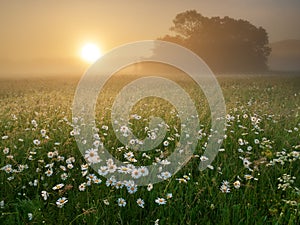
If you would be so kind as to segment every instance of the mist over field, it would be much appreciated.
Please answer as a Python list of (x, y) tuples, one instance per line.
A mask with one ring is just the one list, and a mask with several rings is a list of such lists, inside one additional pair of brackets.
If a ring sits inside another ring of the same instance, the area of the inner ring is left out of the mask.
[(137, 224), (225, 224), (260, 224), (293, 225), (300, 224), (300, 44), (300, 2), (292, 0), (282, 1), (276, 0), (254, 1), (250, 0), (204, 1), (199, 0), (177, 1), (126, 2), (118, 0), (111, 3), (100, 1), (0, 1), (0, 224)]

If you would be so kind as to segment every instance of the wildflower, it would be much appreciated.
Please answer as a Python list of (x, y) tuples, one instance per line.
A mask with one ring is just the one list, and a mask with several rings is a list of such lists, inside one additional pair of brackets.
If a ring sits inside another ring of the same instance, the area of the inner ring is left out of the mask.
[(162, 205), (166, 204), (166, 200), (164, 198), (160, 198), (158, 197), (155, 201), (158, 205)]
[(136, 202), (137, 202), (138, 206), (141, 206), (139, 207), (144, 208), (144, 204), (145, 204), (143, 199), (139, 198), (138, 198)]
[(91, 186), (92, 184), (92, 180), (90, 180), (88, 179), (86, 183), (86, 186)]
[(117, 166), (116, 165), (112, 163), (113, 164), (109, 164), (107, 167), (107, 169), (109, 173), (113, 173), (117, 170)]
[(134, 158), (133, 158), (126, 159), (130, 162), (136, 162), (138, 161)]
[(163, 144), (166, 148), (169, 144), (169, 143), (167, 140), (163, 142)]
[(148, 184), (147, 189), (149, 191), (151, 191), (153, 188), (153, 184), (149, 183), (151, 184)]
[(73, 164), (69, 163), (68, 165), (67, 163), (67, 168), (69, 169), (73, 169), (74, 168)]
[(92, 174), (89, 174), (87, 177), (88, 180), (91, 181), (92, 181), (97, 178), (96, 175)]
[(107, 131), (108, 130), (108, 126), (104, 125), (102, 125), (101, 129), (102, 127), (102, 129)]
[(7, 157), (6, 155), (7, 159), (13, 159), (15, 157), (12, 155), (7, 155)]
[(299, 158), (300, 153), (297, 151), (292, 151), (291, 154), (294, 158)]
[(66, 171), (67, 170), (65, 166), (61, 165), (59, 167), (62, 171)]
[(114, 163), (113, 159), (109, 158), (106, 162), (107, 166), (114, 164)]
[(209, 159), (205, 156), (201, 156), (200, 159), (202, 162), (205, 161), (207, 161)]
[(19, 166), (18, 164), (18, 171), (21, 172), (25, 169), (28, 169), (28, 165), (27, 164), (25, 165), (20, 164)]
[(229, 187), (225, 185), (221, 185), (220, 189), (222, 193), (230, 193), (230, 187)]
[(167, 199), (171, 199), (173, 197), (172, 193), (167, 193), (166, 197)]
[(120, 173), (129, 174), (131, 171), (131, 169), (125, 166), (122, 166), (118, 168), (118, 172)]
[(64, 161), (64, 157), (62, 156), (57, 156), (57, 161)]
[(81, 170), (84, 171), (88, 170), (88, 164), (85, 164), (81, 165)]
[(225, 180), (224, 179), (220, 188), (221, 192), (224, 193), (230, 193), (230, 185), (228, 181)]
[(145, 153), (144, 154), (143, 152), (142, 157), (148, 158), (146, 159), (150, 159), (152, 158)]
[(75, 135), (75, 131), (73, 130), (71, 131), (70, 132), (70, 136), (74, 136)]
[(63, 186), (64, 188), (64, 184), (60, 183), (62, 184), (58, 184), (56, 185), (51, 189), (55, 190), (58, 190), (62, 188)]
[(101, 161), (99, 155), (98, 156), (98, 151), (95, 149), (90, 149), (86, 151), (85, 152), (85, 158), (88, 162), (93, 164), (96, 163), (100, 162)]
[(244, 145), (244, 143), (243, 139), (239, 138), (238, 141), (239, 145)]
[(165, 180), (171, 177), (172, 175), (170, 172), (166, 171), (165, 172), (161, 172), (160, 176), (159, 174), (158, 177), (159, 178), (164, 179)]
[(128, 132), (130, 131), (128, 127), (126, 126), (121, 126), (120, 129), (121, 134), (122, 133), (124, 137), (127, 137), (128, 136)]
[(214, 170), (214, 167), (211, 165), (207, 165), (207, 169), (208, 168), (212, 170)]
[(99, 184), (102, 183), (102, 180), (96, 177), (93, 179), (93, 181), (95, 184)]
[(131, 139), (129, 142), (130, 145), (135, 145), (136, 144), (136, 140), (135, 139)]
[(129, 194), (132, 194), (136, 192), (137, 190), (137, 185), (133, 184), (135, 183), (129, 183), (131, 184), (127, 185), (127, 190)]
[(247, 174), (243, 176), (245, 177), (244, 178), (247, 180), (250, 180), (254, 177), (251, 175)]
[(133, 164), (129, 164), (128, 163), (127, 168), (131, 171), (136, 168)]
[(132, 115), (131, 117), (137, 120), (140, 120), (141, 118), (141, 116), (136, 114)]
[(255, 123), (257, 120), (257, 118), (253, 116), (251, 116), (251, 121)]
[(142, 176), (147, 176), (149, 173), (148, 169), (146, 168), (148, 167), (143, 166), (141, 167), (139, 168), (141, 169), (139, 169), (141, 173)]
[(240, 180), (239, 182), (238, 180), (233, 183), (234, 188), (239, 189), (241, 184), (240, 185)]
[(50, 158), (50, 159), (54, 157), (54, 153), (51, 151), (47, 153), (47, 157)]
[(124, 153), (124, 158), (128, 160), (129, 159), (134, 157), (134, 156), (133, 152), (129, 151), (130, 152)]
[(63, 173), (62, 175), (61, 173), (61, 178), (62, 180), (66, 180), (68, 178), (68, 174), (67, 173)]
[(184, 175), (183, 178), (187, 180), (190, 180), (190, 177), (188, 175)]
[(123, 207), (127, 206), (126, 205), (126, 203), (125, 199), (121, 198), (117, 198), (119, 199), (117, 200), (118, 206)]
[(68, 201), (69, 200), (65, 197), (60, 197), (62, 198), (59, 198), (56, 202), (57, 207), (62, 208)]
[(131, 176), (135, 179), (137, 179), (141, 177), (142, 175), (142, 174), (139, 169), (135, 169), (133, 170), (132, 171)]
[(116, 189), (120, 189), (123, 188), (124, 184), (122, 181), (117, 181), (115, 185)]
[(38, 125), (36, 121), (37, 120), (32, 120), (31, 123), (34, 127), (37, 127)]
[(3, 209), (5, 204), (3, 199), (0, 203), (0, 208)]
[(71, 164), (75, 162), (75, 158), (73, 157), (68, 157), (70, 158), (66, 159), (66, 163), (69, 164)]
[[(296, 178), (296, 177), (286, 174), (283, 174), (281, 178), (280, 176), (278, 179), (280, 183), (278, 185), (278, 189), (282, 189), (284, 191), (288, 188), (292, 188), (292, 184), (293, 184)], [(297, 188), (296, 189), (297, 191)]]
[(232, 118), (230, 114), (227, 114), (225, 117), (225, 119), (229, 122), (231, 119)]
[(85, 191), (86, 187), (86, 183), (85, 182), (81, 184), (80, 184), (78, 188), (79, 188), (79, 191)]
[(114, 176), (110, 177), (110, 178), (106, 180), (106, 185), (107, 187), (112, 186), (114, 186), (116, 182), (116, 180)]
[(105, 205), (109, 205), (110, 204), (108, 200), (106, 199), (103, 200), (103, 201)]
[(12, 173), (13, 169), (12, 170), (12, 165), (11, 164), (7, 164), (7, 165), (1, 168), (1, 170), (5, 171), (7, 173)]
[(45, 201), (46, 201), (49, 196), (48, 192), (43, 190), (42, 192), (41, 190), (41, 195)]
[(52, 168), (51, 168), (47, 169), (48, 170), (44, 173), (49, 177), (53, 174), (53, 172)]
[(187, 183), (187, 180), (183, 178), (177, 178), (176, 180), (180, 181), (178, 182), (181, 183)]
[(99, 140), (100, 138), (99, 134), (95, 134), (93, 135), (94, 139)]
[(169, 165), (171, 162), (165, 159), (158, 162), (161, 163), (159, 164), (166, 166), (164, 165)]
[(2, 136), (2, 140), (4, 140), (8, 139), (8, 136), (6, 135), (4, 136)]
[(98, 171), (99, 175), (104, 176), (108, 174), (108, 171), (107, 166), (101, 166), (99, 170), (98, 168)]
[(3, 151), (4, 154), (8, 154), (9, 152), (9, 148), (4, 148)]
[(46, 130), (44, 129), (43, 128), (40, 132), (43, 138), (44, 137), (46, 136)]
[(32, 213), (28, 213), (28, 217), (29, 221), (31, 221), (33, 217), (33, 214)]
[(148, 135), (151, 140), (155, 140), (157, 138), (157, 134), (154, 132), (150, 132), (150, 134), (148, 134)]
[(243, 164), (245, 168), (249, 168), (249, 167), (251, 163), (248, 159), (244, 158), (243, 159)]
[(39, 146), (41, 142), (37, 139), (33, 140), (33, 143), (38, 146), (38, 144)]

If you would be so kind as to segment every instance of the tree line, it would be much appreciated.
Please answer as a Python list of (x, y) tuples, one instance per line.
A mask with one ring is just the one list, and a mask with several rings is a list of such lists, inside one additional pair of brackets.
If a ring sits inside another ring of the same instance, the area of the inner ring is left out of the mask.
[(267, 61), (271, 51), (269, 46), (268, 35), (265, 29), (261, 27), (257, 27), (245, 20), (239, 19), (234, 19), (227, 16), (223, 17), (206, 17), (202, 15), (195, 10), (189, 10), (182, 13), (178, 13), (173, 21), (173, 26), (169, 29), (176, 34), (174, 35), (167, 35), (158, 39), (176, 43), (185, 47), (191, 50), (202, 58), (214, 72), (259, 72), (268, 70)]

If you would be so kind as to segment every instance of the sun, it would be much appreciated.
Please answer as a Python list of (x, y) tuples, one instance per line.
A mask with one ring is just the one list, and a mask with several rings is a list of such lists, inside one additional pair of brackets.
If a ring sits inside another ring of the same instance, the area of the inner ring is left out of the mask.
[(91, 43), (87, 43), (82, 47), (81, 52), (81, 58), (85, 61), (89, 63), (93, 63), (97, 60), (102, 56), (102, 53), (100, 49), (96, 44)]

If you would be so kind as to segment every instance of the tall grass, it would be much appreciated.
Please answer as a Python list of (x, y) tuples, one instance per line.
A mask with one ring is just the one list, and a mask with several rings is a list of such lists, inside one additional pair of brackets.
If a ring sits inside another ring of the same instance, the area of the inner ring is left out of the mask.
[[(218, 155), (209, 168), (201, 172), (198, 167), (210, 130), (209, 112), (206, 100), (201, 92), (191, 80), (172, 78), (177, 82), (189, 93), (196, 103), (202, 129), (199, 135), (199, 142), (194, 156), (183, 169), (163, 182), (153, 185), (153, 189), (146, 186), (138, 187), (136, 193), (130, 194), (125, 187), (121, 188), (106, 185), (107, 180), (89, 167), (85, 170), (86, 161), (79, 151), (73, 135), (71, 108), (78, 79), (58, 78), (23, 79), (18, 80), (2, 79), (0, 83), (0, 169), (0, 224), (7, 224), (300, 224), (300, 181), (299, 177), (300, 133), (300, 77), (296, 75), (270, 75), (219, 75), (217, 78), (222, 88), (227, 105), (226, 128), (226, 136)], [(132, 115), (139, 115), (141, 119), (132, 119), (132, 129), (137, 137), (143, 139), (147, 134), (144, 127), (148, 126), (149, 116), (157, 115), (162, 117), (170, 127), (164, 140), (169, 141), (167, 146), (162, 143), (155, 150), (146, 153), (149, 157), (143, 156), (140, 152), (132, 150), (137, 161), (135, 165), (149, 165), (157, 158), (162, 161), (172, 152), (176, 143), (176, 132), (180, 131), (179, 122), (174, 108), (163, 100), (155, 98), (141, 100), (133, 109)], [(130, 151), (117, 140), (111, 125), (110, 116), (110, 109), (117, 92), (135, 77), (122, 75), (112, 79), (100, 94), (96, 110), (100, 140), (120, 161), (127, 161), (123, 154)], [(160, 205), (156, 202), (157, 198), (165, 198), (166, 204)], [(122, 197), (126, 202), (125, 206), (119, 206), (117, 202)], [(144, 205), (137, 205), (137, 198), (144, 200)], [(63, 197), (67, 198), (67, 202), (56, 202)], [(57, 184), (63, 184), (63, 187), (53, 190)], [(50, 168), (52, 175), (45, 174)]]

